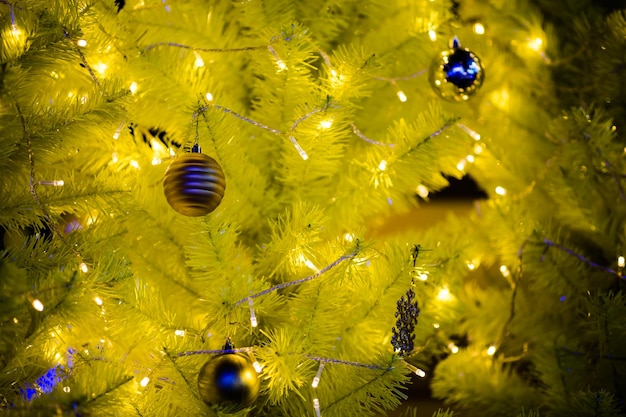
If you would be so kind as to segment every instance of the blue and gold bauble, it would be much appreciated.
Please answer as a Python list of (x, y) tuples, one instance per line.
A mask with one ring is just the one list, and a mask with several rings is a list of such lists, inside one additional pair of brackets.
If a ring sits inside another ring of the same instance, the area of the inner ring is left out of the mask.
[(483, 83), (485, 75), (483, 67), (479, 58), (472, 52), (468, 49), (461, 47), (459, 40), (455, 37), (451, 42), (450, 49), (439, 54), (433, 61), (430, 68), (429, 77), (430, 84), (438, 95), (445, 99), (453, 101), (462, 101), (466, 100), (480, 88)]
[(232, 351), (214, 356), (203, 365), (198, 375), (198, 393), (206, 404), (227, 406), (237, 409), (249, 406), (254, 402), (258, 395), (260, 383), (257, 373), (249, 357), (243, 353)]
[(200, 153), (199, 147), (194, 146), (193, 152), (183, 154), (173, 161), (165, 173), (163, 184), (166, 199), (173, 209), (184, 215), (192, 217), (204, 216), (217, 208), (221, 202), (225, 192), (225, 177), (221, 167), (214, 159), (207, 155)]

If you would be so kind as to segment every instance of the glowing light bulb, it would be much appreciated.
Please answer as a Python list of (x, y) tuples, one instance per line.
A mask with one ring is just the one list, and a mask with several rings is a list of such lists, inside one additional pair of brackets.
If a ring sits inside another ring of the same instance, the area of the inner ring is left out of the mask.
[(448, 288), (446, 287), (444, 287), (440, 289), (437, 295), (437, 299), (441, 301), (449, 301), (453, 298)]
[(436, 30), (431, 29), (428, 31), (428, 35), (431, 41), (433, 41), (433, 42), (437, 40), (437, 35), (435, 31)]
[(419, 196), (424, 199), (428, 197), (429, 193), (429, 192), (428, 188), (421, 184), (416, 187), (416, 191)]
[(425, 273), (420, 273), (417, 277), (419, 280), (424, 281), (424, 282), (428, 280), (428, 273), (424, 272)]
[(209, 92), (207, 93), (206, 93), (205, 97), (207, 100), (208, 101), (213, 101), (213, 95)]
[(88, 266), (84, 262), (79, 265), (80, 270), (84, 273), (87, 273), (88, 271)]
[(86, 47), (87, 45), (87, 41), (84, 39), (80, 39), (77, 41), (77, 45), (80, 47)]
[(98, 296), (97, 295), (94, 299), (95, 302), (98, 306), (102, 306), (103, 302), (103, 300)]
[(490, 345), (486, 352), (487, 354), (487, 355), (491, 356), (495, 354), (496, 350), (496, 347), (494, 345)]
[(473, 29), (474, 33), (481, 35), (485, 33), (485, 29), (484, 26), (480, 23), (478, 22), (473, 25)]
[(100, 75), (104, 75), (105, 71), (106, 73), (107, 65), (103, 63), (99, 63), (95, 65), (94, 64), (94, 68)]
[(382, 159), (378, 166), (378, 168), (381, 172), (382, 171), (386, 170), (387, 166), (387, 161)]
[(38, 311), (40, 311), (40, 312), (44, 310), (44, 306), (42, 302), (38, 299), (34, 299), (32, 302), (33, 308)]
[(543, 44), (543, 40), (542, 39), (537, 37), (537, 38), (534, 39), (528, 42), (528, 44), (529, 48), (537, 52), (539, 52), (541, 49)]
[(176, 336), (183, 337), (185, 336), (185, 331), (181, 329), (176, 329), (178, 330), (174, 330), (176, 331), (174, 332)]
[(507, 278), (511, 275), (509, 270), (507, 266), (505, 265), (501, 265), (499, 269), (503, 277)]
[(279, 58), (276, 59), (276, 64), (278, 68), (278, 72), (280, 72), (286, 69), (287, 67), (285, 63)]
[(433, 326), (435, 329), (439, 329), (440, 328), (440, 324), (438, 323), (433, 323)]
[(618, 267), (623, 268), (625, 265), (626, 267), (626, 260), (624, 256), (619, 256), (617, 261)]
[(320, 404), (320, 403), (318, 398), (314, 398), (313, 401), (313, 406), (316, 413), (316, 417), (321, 417)]
[(453, 354), (458, 353), (459, 349), (460, 348), (453, 343), (449, 343), (451, 344), (448, 344), (448, 347)]
[(471, 271), (475, 270), (477, 266), (475, 261), (471, 260), (473, 261), (467, 261), (466, 264), (467, 268)]
[(465, 159), (470, 163), (474, 163), (475, 161), (475, 157), (472, 155), (467, 155), (467, 157)]
[(194, 69), (204, 67), (205, 64), (202, 58), (198, 52), (196, 51), (194, 51), (195, 57), (194, 65)]
[(140, 167), (138, 161), (134, 160), (131, 160), (130, 163), (131, 166), (137, 169), (141, 168)]
[(333, 121), (331, 120), (323, 120), (319, 123), (318, 128), (321, 130), (325, 130), (330, 128), (331, 126), (332, 128)]
[(130, 84), (129, 88), (130, 92), (134, 95), (137, 91), (138, 87), (137, 83), (134, 81)]
[(117, 163), (119, 160), (118, 156), (116, 152), (113, 152), (112, 155), (112, 161), (113, 163)]
[(396, 92), (398, 98), (401, 102), (405, 102), (407, 101), (407, 97), (405, 93), (404, 92), (400, 90), (401, 91), (397, 91), (397, 94)]
[(65, 393), (69, 393), (71, 390), (72, 389), (68, 386), (65, 386), (63, 389), (63, 390)]
[(152, 165), (157, 165), (161, 164), (162, 160), (160, 158), (154, 157), (152, 160)]
[(484, 149), (482, 145), (476, 143), (473, 149), (474, 153), (477, 154), (477, 155), (482, 153)]
[(150, 380), (151, 379), (147, 376), (140, 381), (140, 386), (145, 387), (149, 384)]
[(466, 163), (467, 161), (464, 159), (463, 159), (459, 161), (456, 166), (457, 170), (462, 171), (465, 169)]
[(257, 373), (261, 373), (262, 371), (262, 366), (258, 361), (254, 361), (252, 365)]
[(495, 189), (495, 193), (501, 196), (505, 196), (507, 194), (507, 190), (503, 187), (501, 186), (497, 186)]
[(353, 242), (354, 238), (354, 235), (351, 233), (347, 233), (344, 235), (344, 239), (349, 242)]

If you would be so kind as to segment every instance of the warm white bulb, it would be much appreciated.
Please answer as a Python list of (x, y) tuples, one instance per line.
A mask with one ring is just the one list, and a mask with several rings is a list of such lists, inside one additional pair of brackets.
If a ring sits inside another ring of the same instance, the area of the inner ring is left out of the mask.
[(382, 171), (386, 170), (387, 166), (387, 161), (382, 159), (378, 166), (378, 169)]
[(437, 40), (437, 36), (436, 32), (432, 29), (431, 28), (428, 32), (429, 37), (432, 42), (433, 40), (433, 42)]
[(405, 93), (403, 91), (399, 91), (396, 93), (398, 97), (401, 102), (405, 102), (407, 101), (407, 97)]
[(507, 190), (503, 187), (501, 186), (497, 186), (495, 189), (495, 193), (501, 196), (505, 196), (507, 194)]
[(174, 332), (176, 336), (183, 337), (185, 336), (185, 331), (181, 329), (176, 329), (178, 330), (174, 330), (176, 331)]
[(493, 345), (491, 345), (487, 350), (487, 355), (491, 356), (495, 354), (496, 350), (496, 347)]
[(481, 35), (485, 33), (485, 29), (483, 25), (481, 23), (477, 22), (478, 23), (475, 23), (473, 27), (473, 31), (477, 34)]
[(146, 387), (150, 381), (150, 378), (146, 376), (147, 377), (145, 377), (140, 381), (140, 385), (143, 387)]
[(80, 270), (84, 273), (87, 273), (88, 271), (88, 266), (84, 262), (79, 265)]
[(32, 302), (33, 308), (38, 311), (40, 311), (40, 312), (44, 310), (44, 306), (42, 302), (38, 299), (34, 299)]
[(137, 83), (133, 81), (130, 85), (129, 88), (129, 89), (133, 95), (137, 92), (138, 87)]
[(86, 47), (87, 45), (87, 41), (84, 39), (80, 39), (77, 41), (77, 45), (80, 47)]
[(619, 256), (618, 259), (618, 267), (623, 268), (625, 265), (626, 267), (626, 260), (624, 256)]
[(416, 187), (416, 191), (418, 195), (422, 198), (427, 198), (429, 194), (429, 192), (428, 188), (421, 184)]
[(98, 296), (97, 295), (94, 299), (95, 302), (98, 306), (102, 306), (103, 302), (103, 300)]

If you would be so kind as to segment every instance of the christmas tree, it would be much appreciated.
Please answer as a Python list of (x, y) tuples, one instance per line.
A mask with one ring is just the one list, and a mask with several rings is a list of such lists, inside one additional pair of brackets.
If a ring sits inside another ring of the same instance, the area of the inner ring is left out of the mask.
[[(0, 262), (0, 400), (3, 413), (13, 416), (301, 416), (418, 415), (420, 404), (406, 405), (411, 381), (426, 376), (433, 396), (445, 404), (435, 415), (520, 416), (626, 416), (626, 299), (624, 294), (626, 221), (624, 113), (626, 16), (615, 4), (586, 1), (316, 1), (0, 0), (0, 226), (3, 235)], [(419, 228), (412, 225), (433, 209), (444, 210), (436, 198), (464, 177), (475, 180), (483, 194), (464, 209)]]

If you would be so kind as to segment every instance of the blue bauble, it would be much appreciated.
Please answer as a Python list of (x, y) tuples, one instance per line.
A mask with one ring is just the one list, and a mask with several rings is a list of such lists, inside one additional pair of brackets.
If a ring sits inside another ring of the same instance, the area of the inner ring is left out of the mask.
[(198, 381), (198, 389), (201, 399), (208, 404), (224, 405), (239, 408), (251, 405), (257, 397), (260, 384), (257, 373), (247, 355), (232, 352), (214, 356), (205, 363), (199, 372)]
[(467, 49), (461, 47), (458, 39), (454, 38), (451, 44), (451, 49), (440, 54), (434, 59), (429, 71), (429, 80), (433, 88), (438, 95), (445, 99), (455, 101), (461, 101), (466, 100), (479, 89), (484, 80), (484, 69), (479, 58), (474, 53)]
[(183, 154), (173, 161), (166, 172), (163, 183), (165, 197), (174, 210), (184, 215), (194, 217), (206, 215), (216, 209), (221, 202), (225, 192), (225, 177), (221, 166), (212, 158), (207, 155), (197, 152)]

